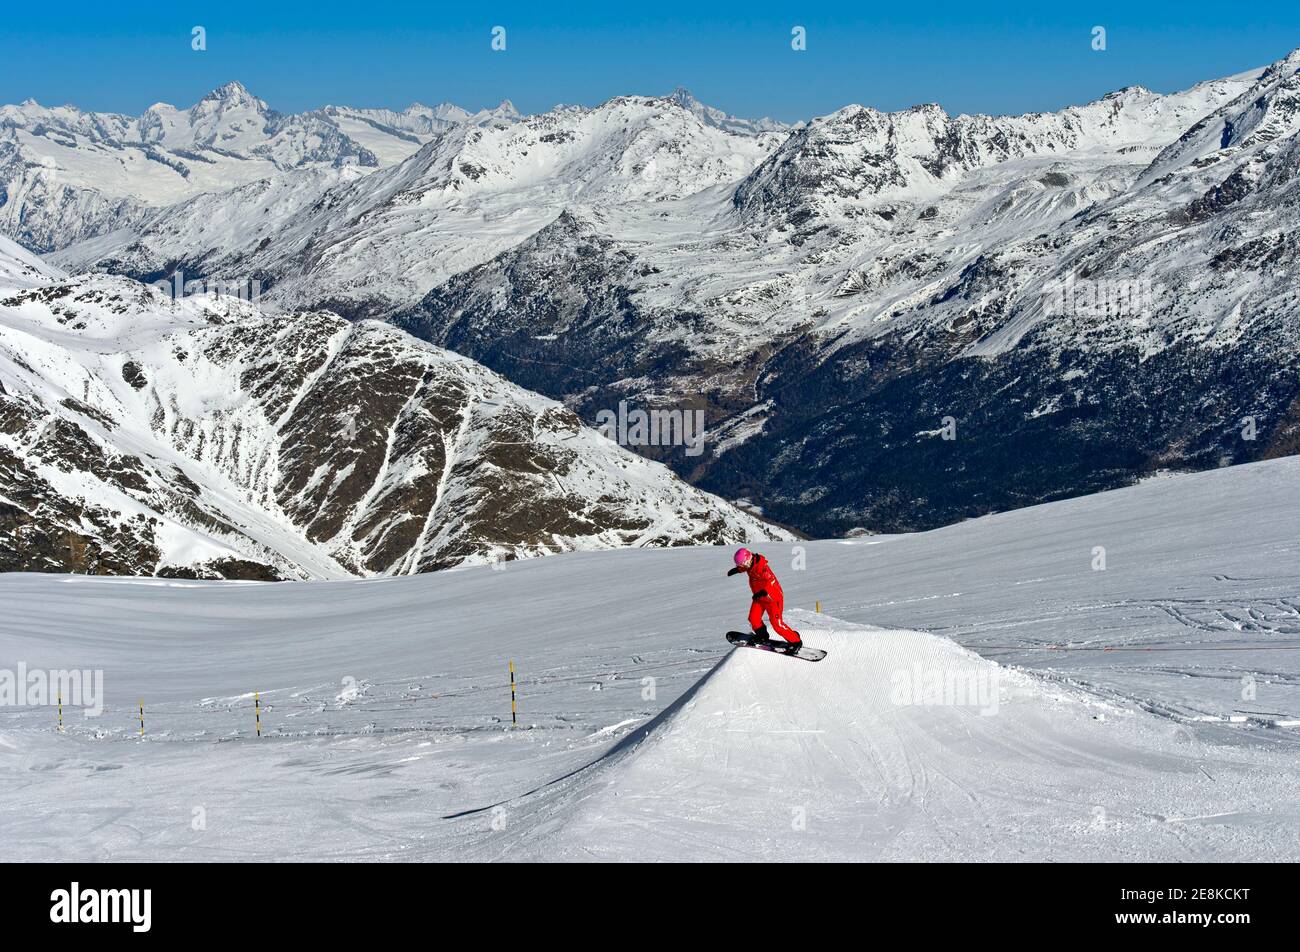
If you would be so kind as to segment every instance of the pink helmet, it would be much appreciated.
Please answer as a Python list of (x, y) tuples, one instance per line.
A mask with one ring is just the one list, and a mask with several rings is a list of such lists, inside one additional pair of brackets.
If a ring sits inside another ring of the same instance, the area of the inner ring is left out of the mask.
[(747, 565), (753, 555), (748, 549), (742, 547), (736, 551), (734, 558), (735, 564), (740, 567)]

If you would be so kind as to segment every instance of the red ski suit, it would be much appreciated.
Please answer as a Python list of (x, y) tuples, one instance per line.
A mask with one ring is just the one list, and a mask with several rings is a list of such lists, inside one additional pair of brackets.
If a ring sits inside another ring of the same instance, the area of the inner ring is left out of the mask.
[(748, 620), (752, 629), (757, 631), (763, 626), (763, 615), (765, 611), (772, 628), (788, 642), (802, 641), (800, 634), (785, 623), (782, 617), (784, 596), (783, 591), (766, 558), (754, 552), (749, 568), (741, 570), (747, 574), (750, 588), (755, 597), (750, 608)]

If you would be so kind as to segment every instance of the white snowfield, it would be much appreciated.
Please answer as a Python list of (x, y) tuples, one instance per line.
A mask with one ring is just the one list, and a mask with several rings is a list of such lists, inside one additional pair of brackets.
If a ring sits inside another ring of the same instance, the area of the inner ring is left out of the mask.
[[(816, 664), (725, 646), (722, 632), (742, 626), (749, 594), (719, 547), (582, 553), (398, 579), (266, 584), (0, 575), (0, 669), (101, 669), (105, 710), (93, 719), (66, 705), (60, 734), (53, 706), (0, 706), (0, 819), (9, 860), (330, 860), (1294, 860), (1300, 858), (1300, 577), (1300, 458), (1286, 458), (1007, 513), (919, 535), (766, 546), (805, 641), (830, 653)], [(518, 670), (520, 729), (510, 728), (509, 660)], [(254, 736), (254, 691), (261, 692), (263, 737)], [(139, 738), (137, 702), (145, 702), (145, 737)]]

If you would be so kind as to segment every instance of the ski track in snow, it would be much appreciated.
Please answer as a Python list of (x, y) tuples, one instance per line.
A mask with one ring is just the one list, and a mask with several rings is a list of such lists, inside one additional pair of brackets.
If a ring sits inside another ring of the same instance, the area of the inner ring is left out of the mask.
[[(0, 816), (12, 860), (444, 859), (1163, 860), (1297, 860), (1300, 658), (1296, 619), (1299, 459), (1291, 458), (1179, 478), (985, 518), (918, 535), (804, 543), (807, 570), (793, 570), (791, 544), (764, 546), (786, 588), (793, 622), (829, 658), (815, 665), (726, 647), (721, 635), (744, 615), (747, 593), (724, 576), (728, 552), (714, 547), (581, 553), (404, 578), (273, 584), (0, 575), (0, 668), (102, 668), (107, 709), (94, 719), (68, 704), (61, 735), (51, 707), (0, 707)], [(986, 692), (963, 703), (899, 704), (899, 681), (920, 672), (959, 676)], [(519, 669), (520, 729), (511, 730), (508, 660)], [(253, 691), (262, 692), (264, 738), (253, 736)], [(1093, 546), (1107, 547), (1108, 569), (1092, 571)], [(136, 702), (145, 702), (147, 735), (139, 739)]]

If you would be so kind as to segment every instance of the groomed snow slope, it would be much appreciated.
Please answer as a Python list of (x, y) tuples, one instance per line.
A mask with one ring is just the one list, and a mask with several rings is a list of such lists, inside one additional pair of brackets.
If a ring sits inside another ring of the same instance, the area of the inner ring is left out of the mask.
[[(51, 706), (0, 707), (0, 818), (9, 859), (876, 859), (899, 860), (1300, 859), (1299, 643), (1300, 457), (1184, 477), (991, 517), (916, 536), (765, 546), (785, 585), (794, 623), (830, 657), (816, 664), (725, 648), (721, 633), (742, 623), (748, 595), (720, 548), (582, 553), (406, 578), (273, 585), (0, 574), (0, 667), (101, 669), (106, 709), (94, 719), (67, 705), (65, 734), (57, 734)], [(509, 730), (508, 662), (519, 670), (521, 730)], [(252, 691), (262, 691), (264, 737), (253, 736)], [(909, 687), (944, 693), (949, 704), (914, 703)], [(1107, 547), (1107, 570), (1092, 570), (1094, 546)], [(136, 701), (145, 701), (147, 734), (139, 740)]]
[[(1300, 810), (1288, 761), (1263, 762), (1249, 751), (1209, 750), (1173, 725), (996, 665), (940, 636), (822, 621), (801, 617), (804, 637), (829, 651), (827, 660), (814, 666), (745, 650), (730, 655), (674, 710), (590, 770), (518, 802), (501, 805), (527, 830), (523, 854), (541, 859), (889, 861), (1132, 860), (1259, 860), (1294, 856)], [(517, 838), (502, 832), (471, 853), (476, 858), (519, 857)]]

